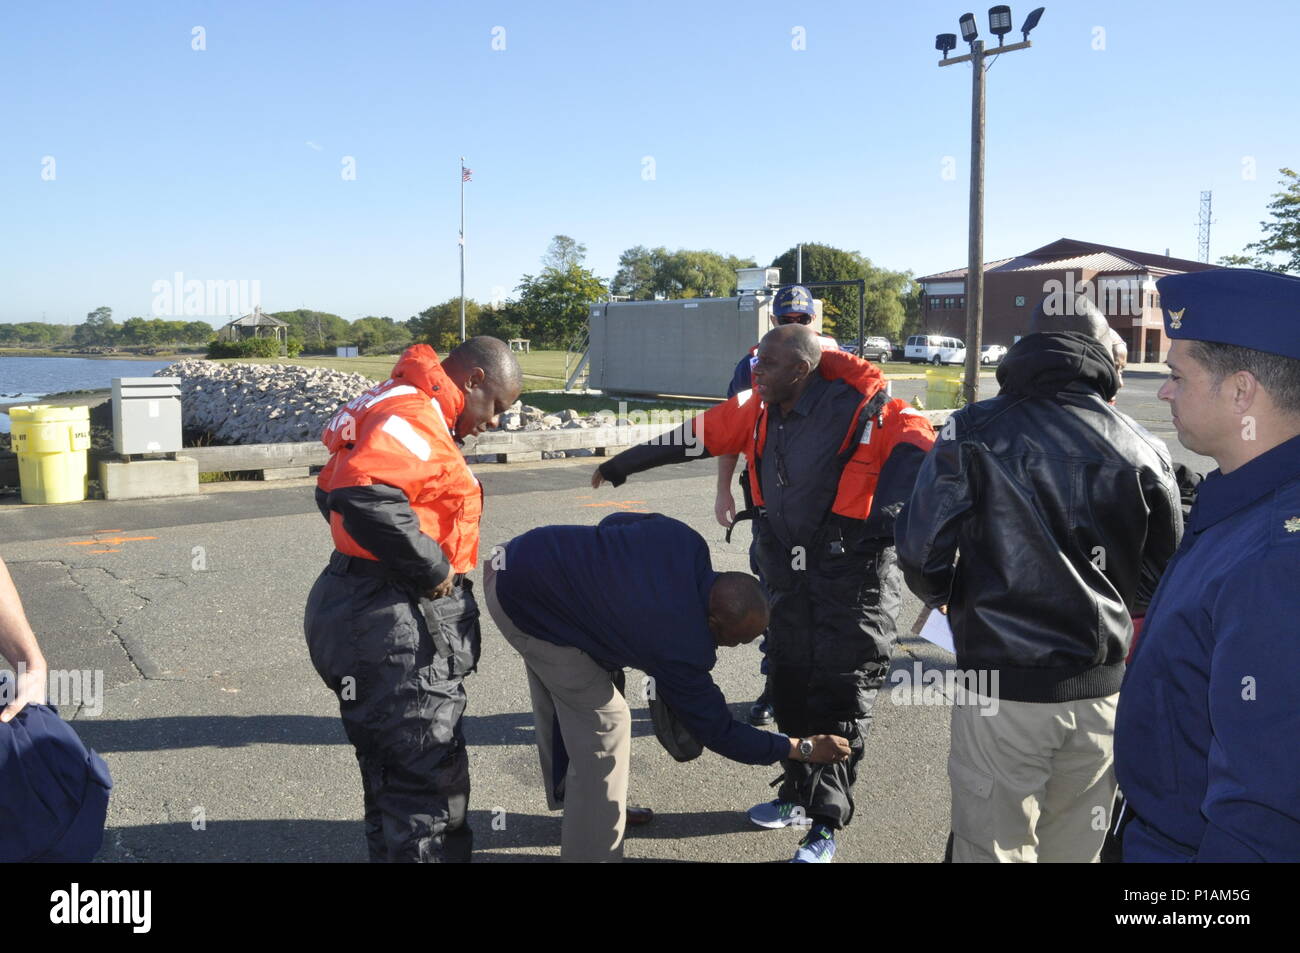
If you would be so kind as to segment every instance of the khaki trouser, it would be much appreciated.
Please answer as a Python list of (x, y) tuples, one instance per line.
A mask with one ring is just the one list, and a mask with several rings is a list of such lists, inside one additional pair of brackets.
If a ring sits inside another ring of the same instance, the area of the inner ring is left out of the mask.
[[(560, 859), (565, 862), (605, 862), (621, 860), (631, 748), (631, 714), (625, 699), (614, 684), (611, 673), (578, 648), (561, 646), (530, 636), (518, 629), (502, 609), (495, 590), (495, 571), (489, 562), (484, 564), (484, 592), (488, 610), (504, 637), (524, 657), (535, 719), (538, 752), (549, 808), (564, 809)], [(555, 728), (557, 724), (569, 761), (557, 796)]]
[(1097, 862), (1104, 841), (1116, 787), (1113, 769), (1113, 732), (1118, 692), (1108, 697), (1061, 703), (1030, 703), (1000, 700), (989, 716), (979, 704), (956, 705), (952, 710), (950, 755), (948, 767), (952, 799), (953, 862)]

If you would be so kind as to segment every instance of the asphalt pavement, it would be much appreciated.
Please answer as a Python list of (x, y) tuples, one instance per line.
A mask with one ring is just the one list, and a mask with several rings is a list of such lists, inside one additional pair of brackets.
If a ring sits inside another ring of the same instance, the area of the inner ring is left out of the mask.
[[(115, 780), (102, 861), (364, 861), (360, 778), (337, 716), (336, 702), (310, 666), (302, 633), (303, 601), (331, 550), (327, 528), (313, 502), (311, 479), (273, 487), (251, 483), (205, 486), (197, 497), (124, 503), (97, 501), (46, 508), (0, 501), (0, 544), (52, 669), (85, 674), (68, 680), (63, 713), (106, 759)], [(743, 809), (771, 797), (776, 768), (736, 765), (710, 752), (688, 765), (675, 763), (652, 737), (639, 673), (629, 672), (628, 692), (634, 715), (631, 802), (654, 808), (655, 822), (628, 832), (625, 854), (630, 861), (783, 861), (793, 853), (798, 833), (750, 828)], [(558, 856), (559, 815), (547, 811), (541, 788), (524, 667), (484, 612), (481, 667), (466, 681), (476, 861), (548, 860)], [(746, 570), (747, 527), (727, 543), (712, 516), (714, 464), (705, 460), (639, 475), (620, 488), (591, 489), (588, 480), (597, 458), (476, 468), (486, 490), (482, 553), (529, 528), (550, 523), (593, 524), (615, 509), (663, 512), (687, 522), (706, 537), (718, 570)], [(948, 826), (947, 705), (899, 704), (882, 691), (857, 788), (858, 814), (841, 839), (837, 861), (938, 861)], [(1159, 374), (1130, 373), (1119, 405), (1169, 444), (1177, 457), (1203, 471), (1214, 465), (1177, 447), (1166, 408), (1154, 399)], [(720, 650), (715, 677), (739, 718), (762, 688), (755, 646)], [(900, 615), (901, 642), (890, 678), (951, 668), (953, 656), (907, 634), (921, 607), (909, 594)]]

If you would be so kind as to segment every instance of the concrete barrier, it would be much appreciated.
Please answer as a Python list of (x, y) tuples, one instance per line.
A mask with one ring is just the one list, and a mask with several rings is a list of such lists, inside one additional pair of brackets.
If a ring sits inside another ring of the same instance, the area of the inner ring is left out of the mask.
[(179, 456), (175, 459), (155, 459), (126, 462), (107, 460), (100, 461), (98, 471), (105, 500), (134, 500), (178, 496), (193, 496), (199, 493), (198, 470), (195, 460), (187, 456)]
[[(498, 463), (524, 462), (541, 459), (542, 452), (584, 449), (592, 450), (595, 456), (604, 457), (671, 431), (674, 427), (639, 425), (530, 431), (495, 431), (465, 439), (462, 451), (467, 456), (496, 456)], [(261, 471), (265, 479), (283, 479), (309, 475), (311, 467), (322, 466), (329, 461), (329, 453), (319, 441), (293, 443), (195, 447), (185, 448), (181, 454), (194, 461), (197, 472)], [(0, 453), (0, 486), (18, 486), (18, 470), (16, 454)], [(121, 461), (111, 450), (91, 450), (89, 461), (93, 472), (98, 472), (101, 463)], [(936, 428), (941, 427), (953, 410), (922, 411)]]

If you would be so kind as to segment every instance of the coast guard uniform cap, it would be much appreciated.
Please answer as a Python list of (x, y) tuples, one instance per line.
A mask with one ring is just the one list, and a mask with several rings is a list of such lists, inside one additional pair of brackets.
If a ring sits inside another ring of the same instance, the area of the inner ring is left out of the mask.
[(1300, 360), (1300, 278), (1253, 269), (1213, 269), (1163, 277), (1156, 285), (1161, 301), (1166, 333), (1170, 339), (1198, 340), (1239, 346)]
[(775, 296), (773, 308), (774, 314), (779, 317), (794, 314), (816, 315), (813, 297), (807, 288), (801, 285), (795, 284), (781, 287)]

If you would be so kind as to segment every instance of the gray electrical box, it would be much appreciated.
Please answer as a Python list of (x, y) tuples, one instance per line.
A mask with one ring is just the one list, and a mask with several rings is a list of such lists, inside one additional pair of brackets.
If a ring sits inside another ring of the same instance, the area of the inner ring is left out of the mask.
[(182, 449), (180, 378), (172, 377), (113, 378), (112, 396), (114, 439), (114, 450), (121, 454), (172, 453)]

